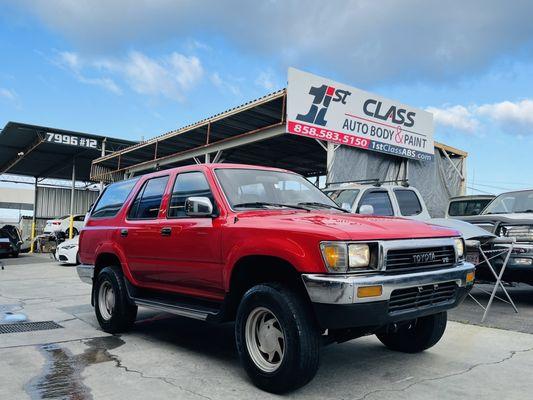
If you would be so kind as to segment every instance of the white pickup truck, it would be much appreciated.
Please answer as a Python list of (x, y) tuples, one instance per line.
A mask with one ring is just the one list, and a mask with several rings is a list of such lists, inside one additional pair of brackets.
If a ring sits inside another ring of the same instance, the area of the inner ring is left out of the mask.
[(323, 191), (341, 207), (353, 213), (370, 214), (385, 216), (394, 216), (426, 221), (432, 219), (424, 201), (418, 190), (405, 184), (401, 185), (386, 183), (364, 184), (353, 182), (355, 183), (347, 183), (331, 184)]
[(494, 237), (492, 233), (470, 223), (456, 219), (444, 218), (432, 218), (420, 193), (416, 188), (409, 186), (406, 181), (399, 185), (392, 182), (386, 182), (370, 181), (374, 183), (366, 183), (351, 182), (331, 184), (323, 191), (341, 207), (353, 213), (378, 215), (379, 216), (393, 216), (423, 221), (430, 224), (452, 228), (460, 232), (467, 241), (467, 260), (475, 264), (479, 264), (479, 253), (477, 249), (468, 245), (470, 240)]

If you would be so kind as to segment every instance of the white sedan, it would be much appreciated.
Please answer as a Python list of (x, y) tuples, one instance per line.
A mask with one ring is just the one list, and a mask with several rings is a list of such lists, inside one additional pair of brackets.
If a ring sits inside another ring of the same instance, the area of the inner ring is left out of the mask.
[(62, 264), (75, 264), (75, 265), (79, 264), (78, 249), (79, 236), (75, 236), (74, 238), (65, 241), (58, 245), (55, 253), (55, 257), (58, 262)]

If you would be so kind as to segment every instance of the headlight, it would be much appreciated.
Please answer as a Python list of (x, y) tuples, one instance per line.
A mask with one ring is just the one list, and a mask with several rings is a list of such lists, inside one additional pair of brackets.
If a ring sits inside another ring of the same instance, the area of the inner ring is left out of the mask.
[(370, 250), (368, 244), (349, 244), (348, 248), (348, 252), (349, 268), (355, 268), (368, 267), (370, 263)]
[(454, 240), (454, 244), (456, 251), (456, 253), (459, 259), (464, 258), (465, 250), (464, 240), (461, 238), (457, 238)]
[(356, 243), (348, 244), (344, 242), (323, 242), (320, 246), (326, 266), (330, 272), (339, 273), (345, 273), (352, 269), (367, 268), (370, 264), (370, 249), (368, 244)]

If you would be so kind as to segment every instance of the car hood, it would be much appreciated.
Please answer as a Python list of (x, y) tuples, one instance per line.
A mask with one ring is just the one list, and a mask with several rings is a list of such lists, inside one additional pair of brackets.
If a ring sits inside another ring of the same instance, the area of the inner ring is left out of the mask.
[(480, 239), (491, 238), (495, 237), (495, 235), (482, 228), (471, 223), (455, 219), (445, 218), (432, 218), (426, 222), (436, 225), (450, 228), (459, 231), (466, 240), (473, 239)]
[(79, 236), (75, 236), (74, 238), (65, 240), (65, 241), (58, 245), (58, 247), (63, 247), (69, 245), (78, 245), (79, 243)]
[(503, 220), (507, 219), (508, 220), (528, 220), (529, 222), (533, 222), (533, 213), (513, 213), (507, 214), (503, 213), (501, 214), (484, 214), (477, 216), (480, 218), (490, 219), (493, 218)]
[(238, 213), (236, 225), (276, 230), (280, 229), (312, 233), (341, 240), (364, 240), (422, 238), (459, 236), (461, 234), (455, 230), (408, 219), (389, 217), (367, 216), (331, 211), (314, 211), (308, 212), (296, 210), (263, 210)]

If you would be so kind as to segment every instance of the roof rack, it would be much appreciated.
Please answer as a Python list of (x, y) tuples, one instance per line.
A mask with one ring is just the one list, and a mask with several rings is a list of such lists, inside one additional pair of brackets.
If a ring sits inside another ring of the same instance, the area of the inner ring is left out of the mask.
[(400, 186), (409, 187), (408, 179), (399, 179), (385, 180), (381, 180), (377, 178), (370, 179), (353, 180), (347, 181), (339, 181), (326, 183), (326, 187), (329, 187), (333, 185), (347, 184), (351, 183), (366, 184), (371, 184), (374, 186), (379, 187), (386, 183), (396, 183), (402, 185)]

